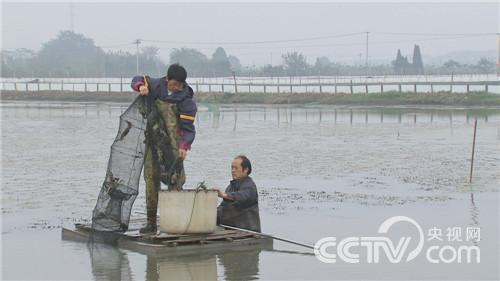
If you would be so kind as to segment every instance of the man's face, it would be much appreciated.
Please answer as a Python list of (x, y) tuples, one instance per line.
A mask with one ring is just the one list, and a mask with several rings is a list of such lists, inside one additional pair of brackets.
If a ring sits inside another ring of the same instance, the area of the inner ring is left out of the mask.
[(231, 168), (231, 172), (233, 180), (237, 180), (242, 178), (248, 175), (247, 173), (248, 171), (246, 168), (244, 171), (241, 165), (242, 161), (240, 158), (236, 158), (232, 161)]
[(172, 79), (171, 79), (169, 80), (168, 81), (168, 88), (169, 92), (173, 92), (171, 93), (177, 92), (182, 90), (182, 83), (176, 80)]

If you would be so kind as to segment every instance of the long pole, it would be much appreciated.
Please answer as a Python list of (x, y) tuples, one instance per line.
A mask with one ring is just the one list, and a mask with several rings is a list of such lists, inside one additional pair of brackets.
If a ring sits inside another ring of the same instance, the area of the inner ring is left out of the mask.
[(369, 48), (369, 32), (366, 32), (366, 43), (365, 64), (366, 74), (368, 77), (369, 72), (368, 67)]
[(136, 44), (136, 74), (139, 74), (139, 46), (141, 42), (140, 38), (139, 40), (138, 38), (135, 42), (134, 40), (134, 44)]
[(473, 137), (472, 154), (471, 159), (470, 172), (469, 183), (473, 182), (472, 181), (473, 165), (474, 161), (475, 147), (476, 138), (477, 124), (477, 117), (476, 115), (474, 122), (474, 130)]
[(234, 84), (235, 93), (238, 93), (237, 87), (237, 83), (235, 73), (235, 71), (232, 71), (233, 78)]
[(285, 242), (304, 247), (309, 248), (314, 250), (316, 248), (312, 245), (306, 244), (291, 240), (268, 234), (257, 232), (245, 229), (220, 224), (222, 227), (235, 230), (242, 231), (258, 235), (266, 237)]

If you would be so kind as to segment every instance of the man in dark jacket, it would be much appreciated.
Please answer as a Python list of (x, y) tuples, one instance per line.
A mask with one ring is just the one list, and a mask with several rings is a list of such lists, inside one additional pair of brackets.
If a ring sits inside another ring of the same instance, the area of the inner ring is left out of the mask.
[(217, 223), (236, 227), (254, 231), (261, 232), (260, 220), (258, 202), (258, 194), (256, 186), (251, 177), (248, 177), (252, 171), (251, 163), (247, 157), (243, 155), (235, 157), (231, 165), (232, 180), (224, 192), (217, 189), (219, 197), (223, 199), (217, 210)]
[(132, 89), (144, 96), (152, 95), (154, 100), (158, 99), (172, 104), (176, 104), (180, 138), (179, 153), (181, 159), (185, 158), (188, 150), (190, 149), (195, 137), (195, 128), (194, 123), (197, 107), (193, 99), (194, 93), (193, 89), (186, 83), (187, 73), (185, 69), (180, 64), (174, 64), (169, 67), (166, 77), (149, 79), (149, 85), (146, 85), (145, 76), (135, 76), (131, 83)]
[(169, 68), (165, 77), (155, 79), (141, 76), (134, 77), (131, 84), (132, 88), (143, 96), (147, 96), (147, 106), (149, 110), (146, 133), (146, 149), (144, 161), (144, 177), (146, 184), (146, 199), (147, 225), (139, 231), (143, 233), (155, 233), (157, 229), (157, 217), (158, 195), (162, 182), (168, 185), (168, 190), (181, 190), (185, 182), (185, 176), (183, 162), (195, 138), (195, 129), (194, 122), (197, 108), (193, 98), (193, 90), (186, 82), (187, 72), (183, 67), (177, 64), (173, 64)]

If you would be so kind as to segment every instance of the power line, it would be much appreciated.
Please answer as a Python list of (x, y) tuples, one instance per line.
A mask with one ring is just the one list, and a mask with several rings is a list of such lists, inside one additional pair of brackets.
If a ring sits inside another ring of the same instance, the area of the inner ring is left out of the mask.
[[(340, 34), (328, 36), (314, 37), (294, 39), (275, 40), (265, 41), (228, 42), (222, 41), (215, 42), (215, 41), (210, 42), (194, 41), (170, 41), (166, 40), (144, 39), (143, 42), (149, 42), (169, 44), (175, 44), (198, 45), (242, 45), (265, 44), (280, 43), (293, 42), (310, 41), (328, 39), (347, 37), (350, 37), (358, 35), (366, 34), (368, 32), (357, 32), (353, 33)], [(483, 36), (488, 36), (499, 35), (499, 33), (409, 33), (387, 32), (369, 32), (371, 34), (387, 35), (406, 36), (444, 36), (442, 37), (451, 36), (462, 36), (466, 37)]]
[[(361, 46), (366, 45), (366, 39), (363, 41), (347, 43), (334, 43), (306, 45), (299, 45), (277, 46), (268, 46), (246, 47), (224, 47), (224, 49), (229, 50), (244, 50), (248, 49), (253, 50), (258, 49), (262, 49), (266, 50), (271, 49), (285, 49), (298, 48), (325, 47), (348, 46)], [(466, 38), (463, 36), (456, 36), (454, 37), (435, 37), (416, 39), (393, 40), (385, 41), (370, 41), (369, 45), (380, 45), (398, 43), (413, 42), (417, 43), (423, 41), (448, 40)], [(196, 49), (203, 50), (211, 50), (214, 48), (206, 47), (199, 47)]]
[[(229, 50), (234, 49), (245, 49), (266, 48), (264, 49), (275, 48), (279, 49), (282, 48), (297, 48), (320, 47), (344, 46), (359, 46), (366, 45), (366, 40), (364, 41), (349, 43), (338, 43), (326, 44), (304, 45), (278, 46), (262, 47), (233, 48), (231, 47), (225, 48)], [(370, 41), (370, 45), (377, 44), (375, 45), (380, 45), (396, 43), (414, 42), (429, 41), (447, 40), (467, 38), (472, 36), (456, 36), (454, 37), (433, 37), (418, 39), (393, 40), (387, 41)], [(485, 36), (483, 35), (477, 35), (476, 37)]]
[[(434, 36), (429, 38), (407, 39), (400, 40), (378, 41), (370, 40), (370, 45), (374, 44), (379, 45), (396, 43), (428, 41), (457, 39), (473, 37), (499, 36), (500, 33), (409, 33), (387, 32), (357, 32), (355, 33), (350, 33), (327, 36), (280, 40), (264, 41), (232, 42), (200, 42), (178, 41), (148, 40), (139, 40), (142, 42), (150, 42), (177, 45), (181, 44), (192, 45), (201, 45), (205, 44), (210, 45), (239, 45), (266, 44), (290, 42), (296, 42), (313, 40), (328, 39), (354, 36), (368, 33), (378, 35), (383, 34), (388, 35), (405, 36), (409, 35), (414, 36)], [(228, 50), (261, 49), (279, 49), (300, 48), (323, 47), (348, 46), (357, 46), (366, 44), (367, 40), (363, 42), (339, 43), (309, 44), (300, 45), (268, 46), (229, 47), (224, 48)], [(131, 49), (134, 45), (138, 46), (137, 40), (131, 43), (125, 43), (100, 46), (96, 46), (105, 49), (112, 49), (130, 47)], [(197, 47), (197, 49), (206, 50), (213, 49), (212, 47)], [(2, 48), (2, 50), (14, 50), (18, 48)]]
[[(366, 39), (365, 41), (345, 43), (332, 43), (318, 44), (296, 45), (274, 46), (258, 46), (254, 47), (250, 46), (246, 47), (223, 47), (227, 50), (264, 49), (280, 49), (299, 48), (322, 47), (349, 46), (357, 46), (366, 45)], [(482, 37), (491, 36), (494, 34), (487, 33), (489, 34), (483, 33), (484, 34), (465, 35), (449, 37), (434, 37), (414, 39), (393, 40), (383, 41), (370, 41), (370, 45), (380, 45), (396, 43), (431, 41), (446, 40), (459, 39), (473, 37)], [(133, 42), (134, 43), (119, 44), (115, 45), (101, 46), (97, 46), (105, 49), (110, 49), (124, 47), (132, 47), (137, 43)], [(197, 49), (202, 50), (212, 50), (214, 47), (197, 47)], [(141, 40), (141, 42), (151, 42), (154, 40)], [(371, 31), (367, 33), (373, 34)], [(367, 32), (362, 33), (366, 34)]]
[[(284, 46), (276, 47), (257, 47), (249, 48), (251, 47), (243, 48), (224, 48), (227, 50), (235, 50), (256, 49), (256, 48), (263, 49), (271, 49), (269, 48), (278, 49), (306, 48), (314, 47), (316, 48), (327, 47), (350, 46), (361, 46), (366, 45), (366, 41), (362, 42), (349, 43), (329, 44), (307, 45)], [(447, 40), (460, 39), (465, 38), (471, 36), (456, 36), (454, 37), (433, 37), (417, 39), (396, 40), (386, 41), (370, 41), (369, 45), (384, 45), (398, 43), (402, 43), (413, 42), (417, 43), (425, 41)], [(258, 52), (254, 52), (241, 54), (237, 54), (240, 56), (255, 54), (268, 53), (267, 51), (262, 51)], [(483, 36), (482, 34), (477, 36)]]
[[(285, 51), (289, 49), (293, 50), (295, 48), (323, 48), (340, 47), (361, 46), (365, 45), (365, 49), (368, 44), (366, 38), (365, 41), (346, 43), (335, 43), (319, 44), (276, 46), (233, 47), (225, 47), (225, 49), (229, 51), (248, 50), (263, 49), (263, 51), (241, 53), (239, 54), (233, 54), (239, 56), (243, 56), (265, 54), (269, 54), (269, 49), (279, 49)], [(417, 43), (425, 41), (429, 41), (450, 40), (467, 38), (472, 37), (478, 37), (491, 36), (493, 33), (478, 33), (474, 34), (469, 34), (458, 36), (448, 37), (434, 37), (414, 39), (393, 40), (385, 41), (376, 41), (370, 40), (369, 45), (384, 45), (398, 43), (403, 43), (412, 42)], [(196, 47), (197, 50), (213, 50), (213, 47)], [(132, 47), (137, 43), (133, 43), (114, 45), (115, 46), (127, 46)], [(366, 67), (368, 56), (368, 49), (365, 54), (365, 65)], [(170, 47), (161, 47), (158, 49), (170, 49)], [(103, 48), (113, 48), (113, 46), (100, 47)], [(372, 32), (364, 32), (364, 34), (372, 34)], [(140, 40), (143, 42), (147, 40)]]
[[(223, 47), (227, 50), (262, 49), (279, 49), (300, 48), (323, 47), (346, 46), (358, 46), (366, 44), (366, 38), (363, 42), (339, 43), (312, 44), (302, 45), (295, 45), (273, 46), (259, 46), (237, 47)], [(426, 38), (410, 39), (397, 40), (379, 41), (370, 41), (370, 44), (382, 45), (395, 43), (414, 42), (441, 40), (461, 39), (471, 37), (483, 37), (495, 35), (496, 36), (498, 34), (490, 33), (477, 33), (475, 34), (462, 34), (459, 36), (450, 36), (442, 37), (444, 36)], [(210, 50), (214, 48), (210, 47), (196, 47), (196, 49), (201, 50)], [(166, 41), (157, 40), (153, 42), (159, 42), (165, 43)], [(142, 40), (152, 42), (154, 40)], [(373, 34), (372, 31), (368, 33)], [(366, 35), (366, 32), (362, 33)], [(187, 45), (182, 47), (188, 47)], [(221, 43), (220, 45), (225, 45)]]
[(397, 35), (401, 35), (420, 36), (477, 36), (479, 35), (484, 36), (499, 35), (500, 33), (496, 33), (492, 32), (488, 33), (415, 33), (395, 32), (370, 32), (373, 34)]
[(135, 44), (135, 42), (131, 43), (126, 43), (113, 45), (101, 46), (96, 46), (101, 48), (104, 49), (109, 49), (123, 47), (133, 47)]
[(181, 44), (204, 45), (243, 45), (260, 44), (279, 43), (290, 42), (309, 41), (316, 40), (329, 39), (334, 38), (349, 37), (357, 35), (364, 34), (364, 32), (357, 32), (355, 33), (340, 34), (334, 35), (317, 37), (313, 37), (294, 39), (275, 40), (263, 41), (250, 41), (228, 42), (221, 41), (219, 42), (211, 42), (189, 41), (172, 41), (156, 40), (146, 39), (142, 41), (146, 42), (164, 43), (173, 44)]

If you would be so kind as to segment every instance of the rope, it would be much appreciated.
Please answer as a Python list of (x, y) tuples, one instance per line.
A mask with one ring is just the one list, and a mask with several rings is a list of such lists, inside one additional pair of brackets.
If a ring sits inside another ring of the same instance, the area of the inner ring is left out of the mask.
[(208, 191), (206, 184), (205, 186), (205, 181), (201, 181), (197, 186), (195, 190), (195, 196), (193, 201), (193, 205), (192, 205), (190, 217), (188, 222), (184, 230), (181, 234), (185, 234), (189, 228), (190, 227), (193, 215), (196, 202), (196, 199), (199, 192), (204, 191)]

